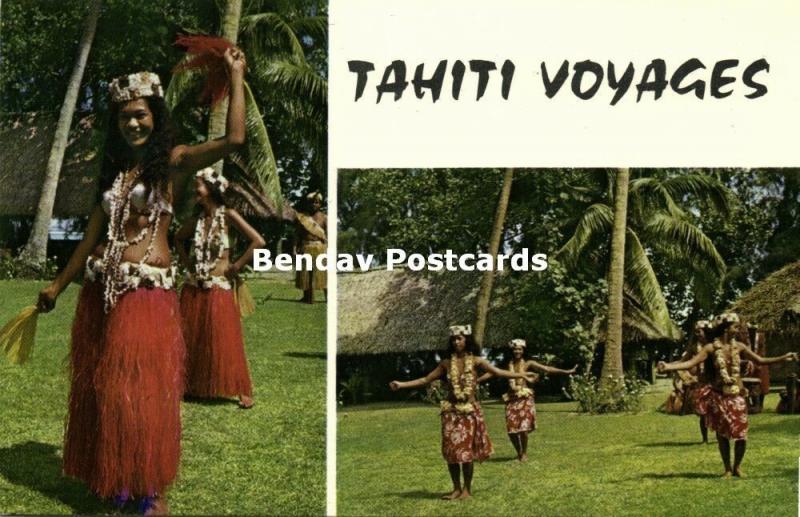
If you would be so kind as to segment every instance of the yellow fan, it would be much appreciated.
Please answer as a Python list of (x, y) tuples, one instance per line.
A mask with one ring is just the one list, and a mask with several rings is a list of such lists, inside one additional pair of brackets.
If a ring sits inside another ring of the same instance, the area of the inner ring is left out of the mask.
[(8, 360), (13, 364), (23, 364), (29, 359), (34, 343), (37, 321), (39, 312), (35, 306), (29, 306), (24, 309), (0, 330), (0, 348), (2, 348)]
[(243, 279), (238, 279), (236, 283), (235, 295), (240, 310), (240, 314), (242, 318), (252, 315), (255, 311), (255, 302), (249, 288)]

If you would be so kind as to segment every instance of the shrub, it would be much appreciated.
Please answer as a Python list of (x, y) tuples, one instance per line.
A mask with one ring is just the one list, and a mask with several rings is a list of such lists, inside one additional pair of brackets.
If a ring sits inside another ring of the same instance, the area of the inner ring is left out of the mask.
[(641, 407), (643, 397), (647, 390), (648, 383), (636, 377), (626, 377), (623, 381), (605, 386), (601, 386), (600, 380), (588, 372), (584, 375), (575, 375), (570, 380), (569, 386), (564, 389), (564, 394), (570, 399), (578, 402), (580, 411), (595, 414), (631, 411), (638, 411)]

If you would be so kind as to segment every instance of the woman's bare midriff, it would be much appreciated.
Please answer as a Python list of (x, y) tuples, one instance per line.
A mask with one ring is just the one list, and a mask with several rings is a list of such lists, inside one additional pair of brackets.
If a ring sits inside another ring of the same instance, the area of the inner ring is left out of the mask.
[[(169, 267), (171, 263), (171, 257), (168, 240), (168, 231), (172, 216), (164, 213), (160, 220), (156, 238), (151, 255), (145, 263), (155, 267)], [(139, 263), (144, 256), (150, 243), (150, 234), (149, 230), (140, 243), (128, 247), (123, 254), (122, 260), (126, 262)], [(136, 237), (142, 229), (147, 226), (147, 215), (138, 215), (131, 218), (126, 228), (126, 238), (130, 240)], [(101, 259), (108, 242), (103, 242), (94, 248), (92, 255)]]

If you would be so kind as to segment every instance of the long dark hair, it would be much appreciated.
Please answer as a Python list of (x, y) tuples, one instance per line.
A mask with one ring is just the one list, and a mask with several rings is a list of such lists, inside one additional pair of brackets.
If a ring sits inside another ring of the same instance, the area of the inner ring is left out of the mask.
[[(170, 153), (175, 143), (174, 131), (169, 111), (162, 97), (144, 97), (152, 114), (154, 127), (145, 144), (145, 149), (140, 179), (150, 192), (156, 188), (161, 189), (162, 193), (166, 193), (169, 174), (169, 163)], [(109, 119), (100, 179), (100, 195), (111, 187), (117, 175), (121, 171), (129, 169), (134, 163), (132, 150), (119, 131), (118, 119), (120, 108), (124, 103), (112, 103), (109, 113)]]
[[(474, 355), (479, 355), (480, 350), (472, 334), (464, 335), (465, 341), (465, 352), (470, 353)], [(451, 336), (448, 340), (448, 352), (451, 354), (455, 353), (455, 349), (453, 343), (455, 336)]]

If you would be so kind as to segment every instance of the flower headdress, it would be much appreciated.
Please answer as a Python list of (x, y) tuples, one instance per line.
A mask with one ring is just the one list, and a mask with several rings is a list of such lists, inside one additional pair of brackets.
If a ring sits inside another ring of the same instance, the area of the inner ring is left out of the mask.
[(512, 339), (508, 344), (510, 348), (520, 347), (525, 348), (526, 346), (526, 341), (523, 339)]
[(317, 192), (312, 192), (308, 194), (307, 194), (306, 198), (310, 201), (317, 200), (321, 203), (323, 201), (323, 197), (321, 193)]
[(738, 323), (741, 321), (739, 316), (735, 313), (732, 312), (728, 313), (724, 313), (720, 315), (715, 318), (715, 326), (725, 323)]
[(216, 185), (220, 192), (220, 193), (224, 193), (228, 185), (228, 180), (221, 174), (217, 173), (213, 167), (208, 167), (197, 171), (196, 176), (206, 182), (206, 183)]
[(699, 320), (695, 323), (694, 328), (697, 329), (709, 329), (713, 327), (712, 322), (709, 320)]
[(461, 335), (466, 336), (472, 334), (472, 329), (471, 325), (457, 325), (453, 326), (450, 326), (449, 329), (450, 336), (454, 336)]
[(117, 103), (124, 102), (143, 97), (163, 97), (164, 93), (159, 76), (155, 73), (151, 72), (140, 72), (126, 75), (113, 79), (109, 85), (109, 90), (112, 101)]

